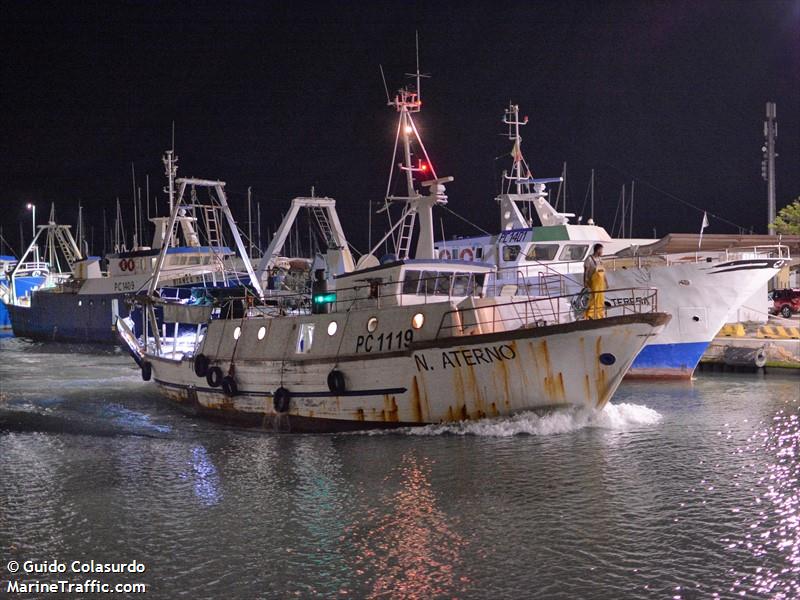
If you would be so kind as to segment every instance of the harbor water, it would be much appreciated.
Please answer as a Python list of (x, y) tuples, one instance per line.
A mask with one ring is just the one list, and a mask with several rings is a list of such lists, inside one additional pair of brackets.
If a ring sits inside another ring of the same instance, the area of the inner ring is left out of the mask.
[[(227, 427), (185, 415), (159, 397), (152, 383), (143, 383), (132, 360), (121, 351), (53, 344), (37, 344), (6, 337), (0, 341), (0, 576), (3, 593), (11, 581), (103, 580), (146, 583), (148, 598), (235, 598), (800, 598), (800, 408), (800, 379), (786, 375), (701, 374), (691, 383), (624, 383), (609, 406), (600, 413), (574, 411), (374, 434), (320, 435), (273, 434)], [(145, 571), (132, 574), (10, 573), (8, 564), (141, 562)]]

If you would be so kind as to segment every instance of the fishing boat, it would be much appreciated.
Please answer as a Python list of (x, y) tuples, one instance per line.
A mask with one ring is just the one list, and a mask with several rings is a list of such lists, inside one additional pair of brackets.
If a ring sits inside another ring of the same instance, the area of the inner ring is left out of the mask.
[(11, 323), (7, 307), (11, 302), (29, 303), (31, 293), (47, 283), (49, 272), (49, 266), (46, 262), (40, 261), (24, 262), (20, 263), (15, 257), (7, 255), (0, 255), (0, 330), (6, 330), (11, 328)]
[[(138, 340), (121, 320), (118, 333), (141, 368), (142, 378), (154, 381), (164, 396), (196, 414), (277, 431), (325, 432), (398, 427), (512, 415), (523, 411), (561, 407), (603, 408), (643, 345), (669, 321), (670, 316), (658, 311), (656, 290), (630, 290), (647, 298), (647, 303), (617, 306), (602, 320), (575, 320), (571, 297), (554, 294), (540, 297), (486, 296), (486, 284), (497, 268), (483, 262), (441, 259), (435, 256), (432, 208), (446, 202), (445, 185), (451, 177), (438, 177), (428, 159), (423, 165), (412, 157), (410, 137), (417, 137), (413, 115), (421, 106), (417, 90), (401, 89), (389, 103), (399, 114), (396, 148), (402, 155), (399, 171), (406, 183), (405, 195), (387, 195), (387, 201), (402, 206), (402, 215), (390, 230), (398, 251), (379, 260), (370, 252), (354, 264), (331, 198), (295, 198), (287, 218), (303, 207), (314, 212), (327, 246), (324, 262), (315, 261), (311, 294), (274, 296), (263, 288), (264, 274), (276, 255), (289, 224), (285, 220), (251, 280), (254, 286), (240, 296), (201, 307), (173, 303), (148, 295), (137, 297), (150, 315), (159, 305), (169, 321), (197, 324), (194, 335), (166, 337), (155, 327)], [(220, 181), (206, 183), (213, 186), (234, 237), (238, 236)], [(179, 213), (176, 205), (168, 230)], [(416, 245), (411, 243), (418, 224)]]
[[(163, 254), (159, 267), (160, 294), (189, 298), (192, 287), (208, 287), (225, 286), (239, 277), (233, 261), (235, 253), (225, 245), (220, 233), (218, 210), (213, 205), (199, 209), (193, 199), (195, 189), (185, 183), (176, 191), (177, 157), (169, 150), (163, 158), (167, 173), (170, 208), (177, 203), (175, 195), (190, 194), (186, 202), (180, 202), (182, 212), (176, 216), (174, 228), (166, 235), (167, 216), (150, 218), (155, 228), (151, 246), (135, 246), (131, 251), (123, 247), (104, 257), (85, 256), (67, 226), (52, 222), (40, 227), (37, 237), (47, 235), (49, 248), (57, 248), (70, 267), (70, 276), (55, 285), (33, 291), (27, 301), (12, 302), (8, 306), (14, 335), (44, 341), (103, 343), (118, 343), (114, 327), (117, 318), (132, 317), (128, 301), (131, 297), (148, 289), (152, 280), (158, 258)], [(134, 328), (141, 328), (141, 319), (136, 319)]]
[[(656, 336), (652, 337), (632, 365), (628, 376), (648, 378), (690, 378), (708, 345), (732, 313), (774, 277), (789, 258), (788, 247), (776, 244), (743, 248), (703, 249), (675, 252), (662, 239), (613, 239), (604, 228), (594, 224), (573, 224), (568, 220), (575, 215), (557, 211), (548, 201), (547, 184), (559, 182), (562, 178), (533, 178), (521, 151), (522, 141), (519, 129), (528, 119), (520, 120), (518, 106), (511, 104), (502, 119), (507, 126), (512, 148), (513, 167), (510, 173), (504, 173), (504, 191), (498, 198), (501, 230), (498, 234), (463, 238), (437, 243), (439, 256), (482, 261), (497, 265), (498, 271), (490, 286), (489, 294), (541, 294), (546, 290), (577, 294), (583, 287), (584, 261), (596, 243), (603, 244), (607, 285), (612, 290), (626, 290), (641, 287), (658, 289), (659, 309), (673, 315), (672, 321)], [(608, 291), (605, 298), (607, 307), (647, 303), (648, 298), (616, 291)], [(543, 226), (532, 226), (532, 216), (535, 212)]]

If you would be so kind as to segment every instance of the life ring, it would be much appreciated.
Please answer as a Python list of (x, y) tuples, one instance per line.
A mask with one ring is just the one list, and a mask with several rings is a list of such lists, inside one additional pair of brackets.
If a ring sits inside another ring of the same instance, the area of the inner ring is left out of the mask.
[(460, 255), (460, 259), (463, 260), (472, 261), (474, 257), (474, 253), (472, 249), (470, 248), (465, 248), (461, 251)]
[(221, 385), (223, 378), (223, 373), (221, 369), (217, 366), (212, 366), (208, 371), (206, 375), (206, 380), (209, 386), (213, 388), (219, 387)]
[(201, 353), (195, 357), (194, 362), (194, 371), (197, 377), (204, 377), (208, 372), (210, 362), (207, 356)]
[(132, 259), (128, 259), (127, 262), (127, 270), (132, 272), (133, 271), (135, 270), (135, 261)]
[(38, 277), (41, 276), (41, 272), (39, 270), (35, 270), (32, 272), (32, 276), (34, 277)]
[(339, 369), (332, 369), (327, 377), (327, 384), (330, 391), (335, 394), (340, 395), (346, 391), (346, 384), (344, 375)]
[(127, 262), (125, 259), (121, 259), (123, 260), (120, 260), (119, 265), (120, 270), (125, 271), (127, 271)]
[(227, 396), (236, 396), (238, 392), (238, 387), (235, 380), (232, 376), (228, 375), (223, 378), (221, 386), (224, 392)]
[(448, 249), (444, 249), (439, 251), (439, 259), (443, 259), (447, 260), (451, 259), (451, 253)]
[(274, 410), (278, 413), (286, 413), (289, 409), (291, 398), (291, 394), (287, 388), (280, 386), (282, 387), (277, 388), (273, 394), (273, 404)]
[(149, 381), (152, 376), (152, 366), (150, 362), (144, 361), (141, 366), (141, 376), (144, 381)]

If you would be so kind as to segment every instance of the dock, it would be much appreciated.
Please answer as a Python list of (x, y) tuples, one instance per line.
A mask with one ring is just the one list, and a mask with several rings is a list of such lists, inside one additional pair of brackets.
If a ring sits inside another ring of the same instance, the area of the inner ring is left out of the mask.
[(762, 371), (779, 370), (783, 372), (793, 372), (800, 375), (800, 320), (794, 318), (790, 320), (782, 319), (771, 319), (767, 324), (759, 323), (739, 323), (726, 325), (712, 341), (702, 358), (699, 367), (700, 371)]

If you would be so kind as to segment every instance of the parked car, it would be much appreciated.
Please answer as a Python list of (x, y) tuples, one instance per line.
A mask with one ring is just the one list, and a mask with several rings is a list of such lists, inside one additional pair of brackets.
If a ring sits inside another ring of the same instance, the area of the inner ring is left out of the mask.
[(788, 289), (774, 290), (771, 294), (771, 298), (772, 304), (769, 310), (774, 314), (779, 314), (786, 318), (790, 318), (792, 314), (800, 312), (800, 287), (793, 289)]

